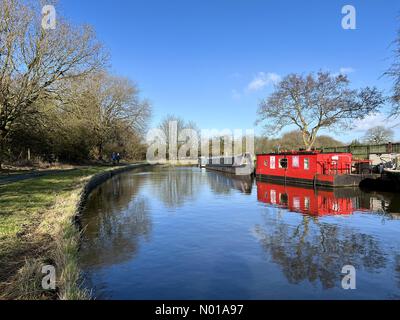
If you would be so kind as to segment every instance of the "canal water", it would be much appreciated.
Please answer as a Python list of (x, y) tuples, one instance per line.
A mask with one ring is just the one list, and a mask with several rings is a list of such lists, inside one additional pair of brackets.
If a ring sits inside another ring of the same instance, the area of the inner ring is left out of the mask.
[[(80, 259), (86, 285), (97, 299), (394, 299), (400, 299), (400, 196), (395, 194), (369, 193), (360, 190), (316, 191), (304, 188), (254, 182), (196, 168), (159, 168), (137, 170), (113, 178), (96, 189), (90, 197), (83, 215), (84, 235)], [(347, 265), (355, 266), (356, 289), (344, 290), (342, 286), (342, 268)]]

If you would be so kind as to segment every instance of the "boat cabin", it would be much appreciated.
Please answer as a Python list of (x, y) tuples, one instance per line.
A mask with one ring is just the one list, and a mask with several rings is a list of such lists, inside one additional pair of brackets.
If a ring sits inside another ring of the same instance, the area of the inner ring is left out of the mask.
[(244, 154), (233, 156), (214, 157), (206, 158), (205, 163), (206, 161), (205, 167), (210, 170), (214, 170), (222, 172), (229, 173), (240, 176), (252, 176), (254, 173), (254, 164), (253, 157), (251, 153), (244, 153)]
[(353, 186), (358, 185), (359, 181), (352, 176), (352, 170), (353, 158), (351, 153), (323, 153), (316, 151), (294, 151), (290, 152), (263, 154), (257, 155), (257, 159), (256, 174), (259, 179), (280, 181), (304, 184), (308, 184), (326, 186)]

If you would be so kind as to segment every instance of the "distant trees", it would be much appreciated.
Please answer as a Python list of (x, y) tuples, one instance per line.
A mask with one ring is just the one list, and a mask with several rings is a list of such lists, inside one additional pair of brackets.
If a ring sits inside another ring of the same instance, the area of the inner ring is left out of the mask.
[(291, 74), (287, 76), (275, 86), (275, 91), (266, 99), (261, 102), (258, 111), (258, 124), (267, 121), (265, 128), (272, 133), (276, 133), (288, 126), (296, 126), (301, 133), (304, 147), (309, 150), (314, 146), (320, 129), (327, 128), (348, 127), (353, 119), (362, 119), (370, 113), (376, 111), (381, 106), (384, 101), (382, 94), (375, 88), (366, 88), (359, 90), (353, 90), (349, 88), (349, 80), (345, 75), (334, 76), (327, 72), (320, 72), (316, 74), (309, 74), (305, 76), (296, 74)]
[(31, 2), (20, 0), (0, 0), (0, 168), (4, 156), (17, 158), (27, 147), (43, 159), (52, 155), (67, 160), (78, 161), (90, 158), (103, 159), (104, 148), (108, 145), (114, 149), (123, 151), (129, 154), (142, 153), (142, 137), (151, 113), (149, 103), (140, 100), (137, 87), (127, 79), (109, 75), (104, 68), (109, 59), (89, 26), (73, 26), (58, 15), (56, 29), (45, 30), (41, 25), (42, 20), (40, 2)]
[(386, 128), (382, 126), (376, 126), (374, 127), (369, 129), (366, 133), (364, 138), (364, 142), (370, 144), (382, 144), (392, 142), (394, 137), (394, 132), (392, 129)]
[(167, 140), (167, 143), (170, 137), (171, 133), (172, 133), (170, 129), (172, 124), (175, 123), (176, 125), (177, 134), (181, 133), (184, 129), (191, 129), (195, 131), (199, 136), (200, 134), (200, 130), (197, 125), (194, 121), (186, 121), (182, 118), (175, 115), (169, 114), (163, 118), (159, 124), (158, 127), (164, 133)]
[(353, 139), (350, 144), (350, 146), (358, 146), (362, 145), (362, 142), (358, 139)]
[[(184, 119), (180, 117), (170, 114), (168, 114), (161, 120), (158, 126), (158, 128), (162, 131), (165, 136), (166, 141), (164, 142), (168, 145), (170, 141), (171, 134), (173, 134), (172, 130), (176, 130), (176, 134), (179, 135), (180, 132), (184, 129), (186, 124)], [(171, 126), (175, 123), (175, 129)]]
[[(265, 137), (256, 137), (255, 142), (255, 148), (256, 153), (260, 153), (277, 151), (277, 149), (284, 150), (298, 150), (304, 146), (303, 140), (303, 136), (302, 132), (298, 130), (294, 130), (284, 134), (282, 137), (278, 138), (269, 139)], [(342, 146), (343, 143), (329, 136), (325, 135), (321, 135), (316, 138), (314, 145), (315, 148), (324, 148)]]
[[(165, 141), (163, 141), (166, 145), (166, 151), (169, 156), (171, 156), (170, 152), (170, 148), (171, 144), (176, 144), (177, 151), (181, 149), (184, 144), (189, 146), (194, 150), (199, 150), (200, 144), (200, 130), (197, 125), (194, 121), (186, 121), (180, 117), (170, 114), (162, 119), (158, 126), (158, 127), (164, 135)], [(176, 140), (171, 142), (171, 138)], [(187, 152), (188, 153), (189, 149), (185, 149)]]

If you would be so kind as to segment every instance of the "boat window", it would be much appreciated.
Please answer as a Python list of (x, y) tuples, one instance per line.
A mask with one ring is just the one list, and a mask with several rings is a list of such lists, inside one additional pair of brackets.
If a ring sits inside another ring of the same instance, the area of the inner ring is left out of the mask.
[(300, 210), (301, 208), (301, 201), (300, 197), (294, 197), (293, 200), (293, 208), (297, 210)]
[(276, 159), (273, 155), (271, 158), (270, 156), (270, 169), (275, 169), (276, 167)]
[(292, 167), (294, 168), (298, 168), (300, 167), (299, 162), (299, 156), (293, 156), (292, 159)]
[(288, 167), (288, 159), (286, 158), (284, 158), (280, 160), (279, 163), (279, 167), (285, 169), (289, 168)]
[(276, 192), (275, 190), (271, 190), (270, 193), (270, 203), (272, 204), (276, 204)]
[(265, 160), (264, 162), (264, 166), (267, 167), (268, 167), (268, 160)]
[(310, 164), (309, 165), (309, 160), (310, 159), (306, 158), (304, 160), (304, 168), (305, 170), (309, 170)]

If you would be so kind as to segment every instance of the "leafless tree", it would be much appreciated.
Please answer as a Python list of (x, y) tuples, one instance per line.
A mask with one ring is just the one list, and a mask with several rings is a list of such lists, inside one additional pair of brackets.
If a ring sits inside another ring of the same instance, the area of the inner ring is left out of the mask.
[(4, 148), (8, 135), (13, 129), (14, 125), (30, 115), (38, 112), (36, 107), (38, 103), (50, 98), (60, 98), (63, 92), (62, 87), (67, 79), (75, 79), (89, 74), (103, 65), (106, 60), (101, 44), (97, 41), (91, 28), (87, 26), (75, 27), (66, 22), (58, 14), (56, 29), (44, 29), (41, 24), (42, 20), (40, 2), (31, 2), (20, 0), (0, 0), (0, 147)]
[[(103, 157), (103, 150), (105, 143), (109, 142), (117, 130), (122, 131), (130, 130), (136, 133), (140, 136), (147, 128), (148, 121), (151, 115), (151, 107), (148, 101), (139, 99), (139, 91), (136, 85), (128, 79), (110, 75), (104, 72), (100, 72), (86, 78), (84, 82), (75, 83), (75, 86), (79, 86), (80, 93), (76, 94), (78, 98), (70, 98), (73, 103), (72, 110), (77, 110), (81, 114), (83, 118), (88, 120), (89, 125), (92, 129), (98, 150), (98, 156), (101, 161)], [(71, 91), (76, 93), (76, 89)]]
[(392, 129), (383, 127), (384, 126), (376, 126), (367, 130), (364, 140), (365, 142), (371, 144), (382, 144), (387, 143), (393, 141), (394, 136), (394, 132)]
[(185, 120), (177, 116), (170, 114), (169, 114), (162, 119), (158, 127), (164, 134), (166, 139), (165, 143), (169, 145), (170, 134), (171, 136), (172, 132), (170, 132), (171, 126), (173, 126), (175, 122), (176, 124), (176, 130), (177, 130), (176, 134), (179, 134), (183, 130), (184, 130), (186, 125)]
[(382, 94), (375, 88), (365, 88), (361, 90), (354, 90), (349, 88), (349, 80), (345, 75), (334, 76), (327, 72), (320, 72), (316, 74), (309, 74), (305, 76), (296, 74), (291, 74), (287, 76), (275, 86), (275, 91), (266, 99), (261, 102), (259, 107), (257, 124), (267, 121), (265, 127), (267, 131), (273, 134), (277, 133), (287, 126), (295, 126), (301, 131), (304, 144), (307, 150), (311, 149), (315, 143), (319, 131), (323, 128), (348, 128), (353, 119), (362, 119), (370, 113), (375, 111), (381, 106), (384, 101)]
[(394, 42), (394, 60), (391, 66), (385, 73), (385, 75), (393, 79), (393, 92), (391, 98), (393, 105), (391, 116), (398, 116), (400, 112), (400, 29)]
[[(178, 150), (184, 144), (188, 143), (188, 141), (181, 141), (180, 136), (184, 130), (192, 130), (192, 134), (197, 136), (194, 142), (195, 144), (190, 147), (195, 148), (199, 148), (200, 138), (201, 133), (199, 128), (194, 121), (186, 121), (180, 117), (173, 115), (169, 114), (163, 118), (158, 127), (164, 134), (165, 138), (165, 141), (167, 149), (167, 153), (169, 154), (169, 150), (171, 134), (176, 134), (177, 142), (176, 140)], [(176, 132), (171, 132), (171, 129), (176, 130)]]

